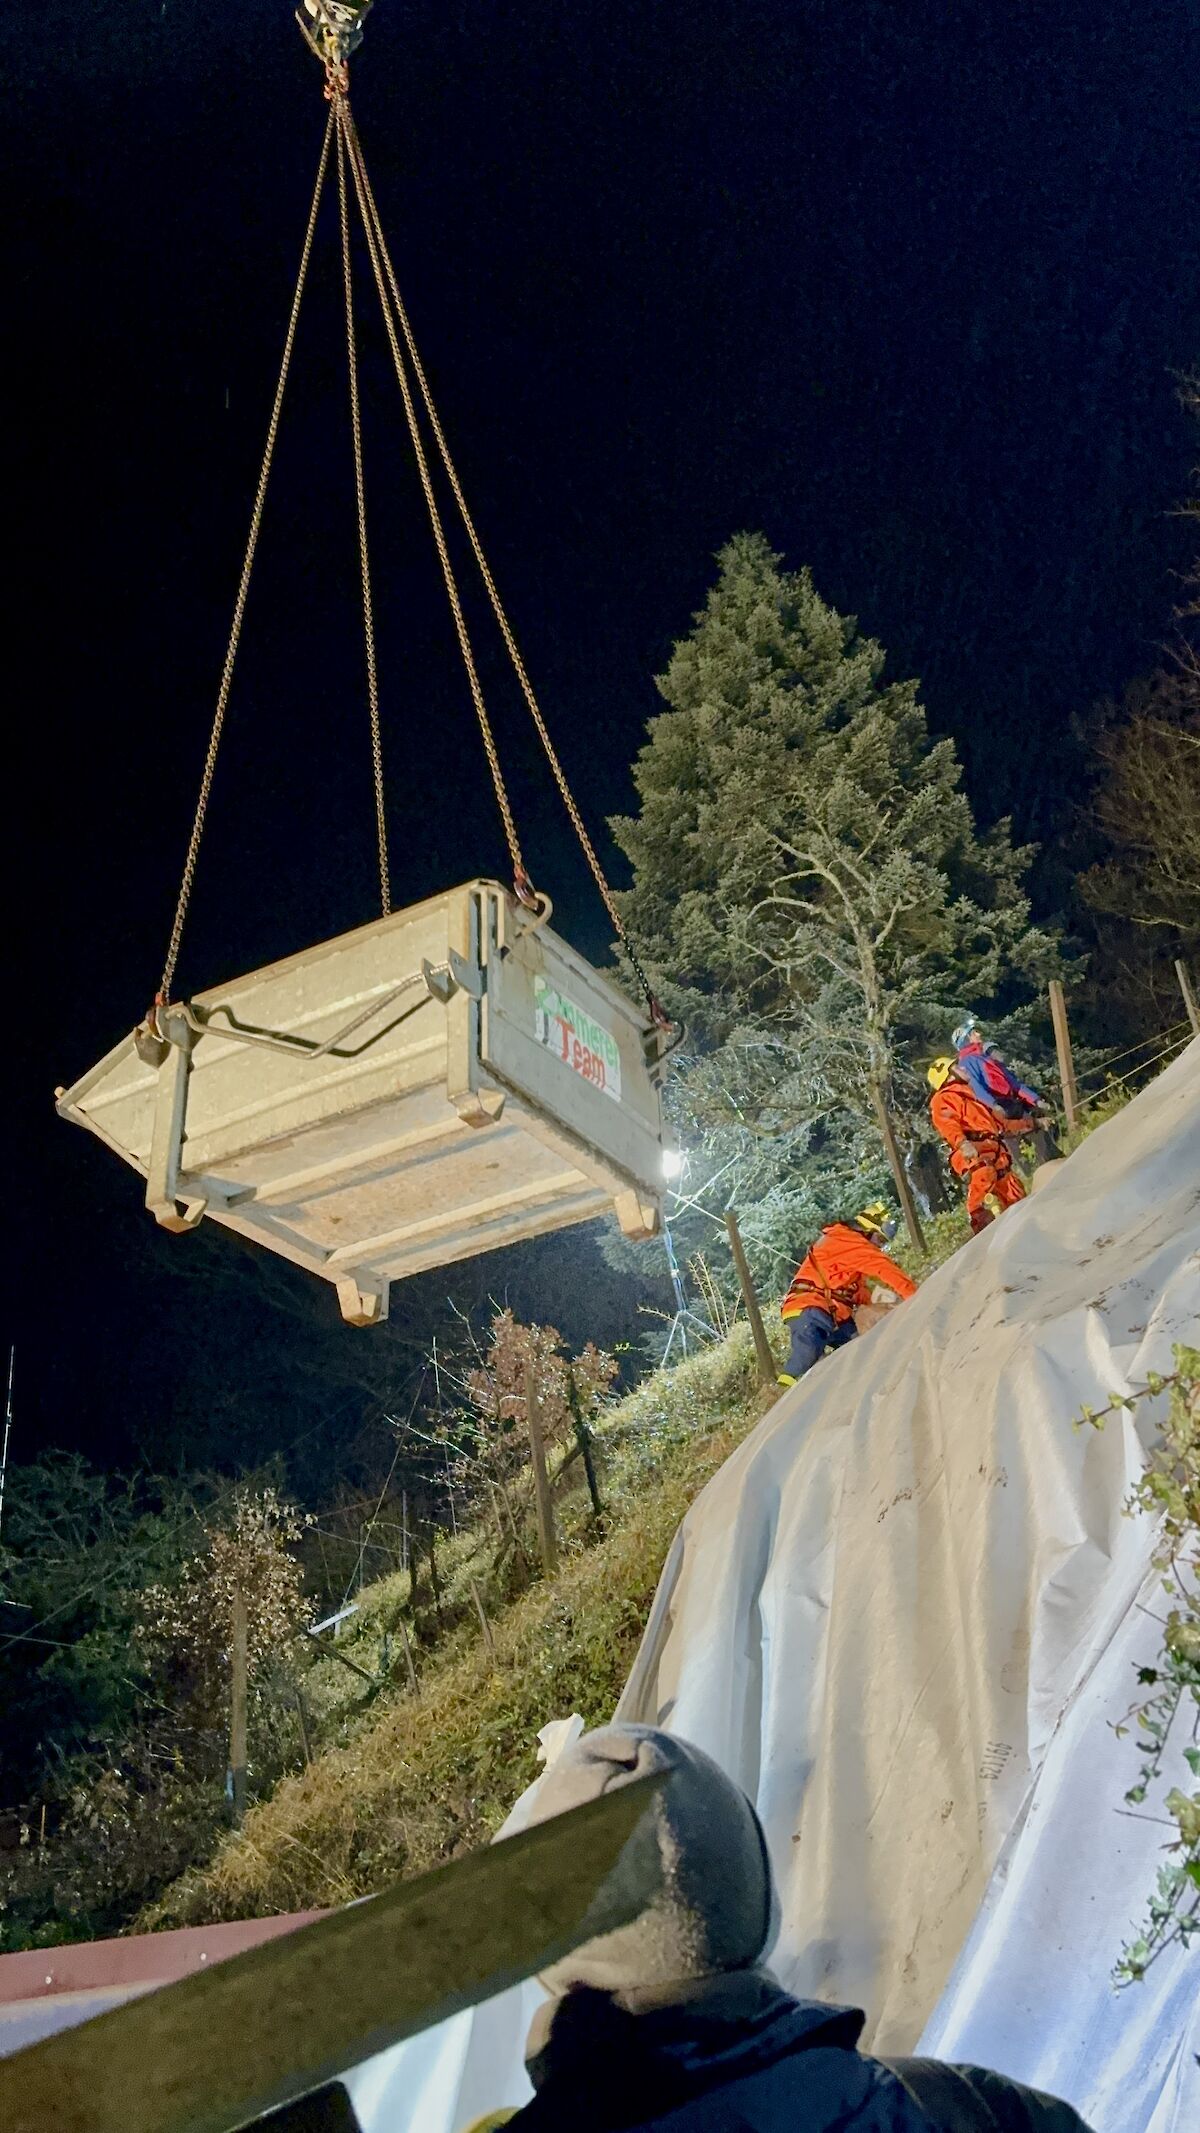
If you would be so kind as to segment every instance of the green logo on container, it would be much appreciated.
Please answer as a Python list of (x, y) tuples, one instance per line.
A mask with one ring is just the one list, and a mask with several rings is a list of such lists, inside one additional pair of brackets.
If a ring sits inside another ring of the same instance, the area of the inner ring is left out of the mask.
[(567, 1066), (604, 1093), (619, 1101), (621, 1094), (620, 1058), (617, 1043), (611, 1032), (539, 975), (534, 982), (537, 1039)]

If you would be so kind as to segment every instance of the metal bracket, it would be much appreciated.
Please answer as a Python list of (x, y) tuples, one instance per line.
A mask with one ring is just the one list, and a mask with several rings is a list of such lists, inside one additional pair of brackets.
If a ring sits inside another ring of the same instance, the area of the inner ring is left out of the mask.
[(422, 960), (421, 971), (427, 990), (431, 997), (443, 1004), (448, 1004), (456, 991), (462, 991), (478, 1001), (485, 995), (485, 980), (483, 971), (450, 948), (445, 964), (432, 965), (426, 958)]
[(613, 1205), (619, 1226), (623, 1234), (632, 1241), (642, 1241), (658, 1234), (660, 1227), (660, 1211), (656, 1202), (642, 1197), (640, 1193), (631, 1188), (614, 1194)]
[(341, 1315), (346, 1323), (357, 1326), (369, 1326), (379, 1324), (387, 1317), (390, 1285), (386, 1278), (349, 1272), (336, 1280), (336, 1289)]
[(164, 1063), (169, 1050), (169, 1044), (159, 1035), (148, 1016), (134, 1031), (133, 1040), (136, 1053), (143, 1063), (158, 1068)]
[(177, 1233), (197, 1227), (208, 1202), (181, 1186), (182, 1148), (185, 1128), (192, 1034), (184, 1017), (173, 1014), (166, 1018), (167, 1052), (158, 1067), (154, 1117), (147, 1177), (146, 1204), (160, 1226)]
[(473, 1128), (482, 1129), (495, 1123), (502, 1114), (506, 1099), (503, 1091), (487, 1088), (471, 1091), (454, 1098), (455, 1108), (463, 1122)]
[(683, 1023), (672, 1023), (665, 1028), (656, 1023), (642, 1033), (642, 1048), (647, 1067), (656, 1086), (661, 1086), (667, 1062), (684, 1041), (686, 1033)]

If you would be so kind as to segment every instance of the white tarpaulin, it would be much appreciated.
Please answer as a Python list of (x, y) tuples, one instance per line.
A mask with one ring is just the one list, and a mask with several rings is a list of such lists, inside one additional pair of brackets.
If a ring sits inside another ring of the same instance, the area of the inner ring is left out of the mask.
[[(1169, 1367), (1172, 1342), (1195, 1336), (1200, 1313), (1200, 1044), (1195, 1044), (1132, 1107), (1092, 1136), (1040, 1193), (965, 1247), (870, 1337), (834, 1355), (775, 1406), (691, 1508), (670, 1557), (620, 1715), (666, 1725), (707, 1749), (758, 1803), (780, 1883), (784, 1922), (774, 1967), (793, 1991), (863, 2005), (880, 2049), (928, 2048), (977, 2060), (1071, 2097), (1101, 2133), (1189, 2133), (1200, 2124), (1200, 1954), (1167, 1953), (1142, 1985), (1114, 1995), (1110, 1969), (1143, 1910), (1166, 1830), (1119, 1813), (1136, 1771), (1136, 1749), (1110, 1730), (1131, 1700), (1134, 1667), (1157, 1653), (1147, 1526), (1122, 1511), (1141, 1456), (1132, 1419), (1112, 1419), (1103, 1433), (1071, 1426), (1078, 1411)], [(476, 2111), (527, 2095), (519, 2051), (536, 1989), (530, 1986), (361, 2068), (351, 2084), (367, 2132), (453, 2133)]]

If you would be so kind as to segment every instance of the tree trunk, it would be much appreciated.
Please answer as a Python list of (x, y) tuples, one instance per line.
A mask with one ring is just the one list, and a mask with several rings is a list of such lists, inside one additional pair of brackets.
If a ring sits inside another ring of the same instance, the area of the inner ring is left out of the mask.
[(589, 1427), (583, 1415), (573, 1369), (569, 1368), (567, 1374), (568, 1398), (573, 1420), (578, 1450), (582, 1458), (594, 1515), (598, 1518), (603, 1515), (603, 1504), (600, 1496), (594, 1461)]
[(869, 1051), (868, 1083), (871, 1098), (909, 1236), (914, 1248), (924, 1256), (926, 1248), (914, 1197), (898, 1144), (888, 1100), (892, 1085), (891, 1056), (882, 992), (878, 981), (873, 952), (861, 936), (859, 949), (865, 1007), (865, 1030)]
[(302, 1687), (296, 1680), (292, 1682), (292, 1692), (298, 1720), (304, 1761), (306, 1768), (312, 1763), (311, 1741), (307, 1707)]
[(554, 1576), (558, 1566), (557, 1543), (546, 1461), (540, 1402), (533, 1360), (526, 1367), (525, 1388), (527, 1423), (530, 1441), (540, 1548), (544, 1571), (547, 1576)]
[(732, 1208), (726, 1208), (725, 1219), (734, 1263), (754, 1342), (760, 1379), (763, 1384), (775, 1385), (777, 1377), (777, 1367), (770, 1347), (742, 1240), (736, 1213)]
[(872, 1079), (870, 1093), (910, 1239), (915, 1249), (925, 1255), (926, 1245), (910, 1184), (902, 1160), (888, 1106), (881, 1087)]

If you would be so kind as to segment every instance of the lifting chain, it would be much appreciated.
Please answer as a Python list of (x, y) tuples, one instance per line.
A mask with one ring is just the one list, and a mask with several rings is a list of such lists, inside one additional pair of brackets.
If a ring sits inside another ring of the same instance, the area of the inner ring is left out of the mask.
[(388, 916), (391, 908), (380, 716), (370, 573), (369, 566), (358, 371), (354, 317), (344, 127), (339, 118), (345, 106), (339, 94), (332, 99), (337, 131), (337, 173), (356, 498), (374, 793), (382, 915)]
[(376, 652), (366, 519), (347, 178), (349, 164), (408, 429), (508, 847), (516, 896), (530, 908), (548, 911), (547, 901), (534, 890), (524, 862), (428, 463), (409, 376), (410, 363), (432, 433), (507, 651), (567, 812), (619, 941), (659, 1028), (672, 1026), (629, 939), (619, 910), (590, 838), (536, 697), (463, 492), (401, 296), (349, 103), (348, 55), (361, 38), (361, 22), (371, 0), (303, 0), (312, 28), (298, 11), (296, 20), (325, 73), (325, 96), (330, 106), (252, 513), (232, 623), (167, 955), (151, 1019), (169, 1002), (212, 786), (332, 140), (335, 139), (358, 530), (381, 904), (385, 917), (391, 909)]
[(390, 305), (377, 226), (370, 211), (364, 167), (345, 92), (335, 87), (334, 108), (345, 139), (369, 253), (419, 475), (467, 676), (508, 844), (516, 892), (521, 901), (535, 908), (539, 902), (524, 865), (514, 818), (479, 677), (432, 480), (395, 321)]
[(331, 108), (323, 139), (317, 176), (308, 218), (263, 455), (217, 700), (166, 958), (154, 1006), (163, 1008), (168, 1003), (194, 881), (197, 857), (204, 826), (227, 707), (274, 452), (327, 167), (334, 126), (334, 112)]
[[(561, 796), (614, 930), (647, 1000), (653, 1020), (662, 1028), (670, 1022), (634, 949), (549, 732), (475, 526), (443, 430), (400, 292), (348, 99), (343, 103), (345, 128), (370, 247), (382, 263), (395, 316), (399, 322), (430, 426), (501, 634)], [(507, 801), (498, 764), (493, 761), (493, 775), (507, 822)], [(395, 352), (394, 328), (382, 287), (380, 293)], [(411, 432), (416, 440), (407, 386), (402, 384)], [(424, 454), (420, 458), (424, 478)]]

